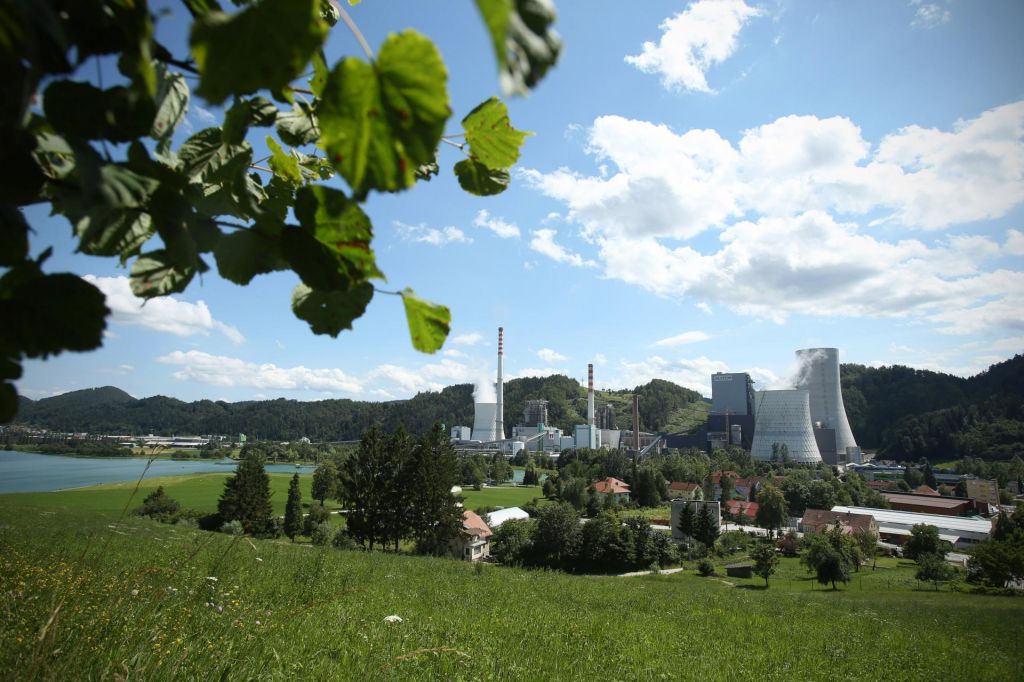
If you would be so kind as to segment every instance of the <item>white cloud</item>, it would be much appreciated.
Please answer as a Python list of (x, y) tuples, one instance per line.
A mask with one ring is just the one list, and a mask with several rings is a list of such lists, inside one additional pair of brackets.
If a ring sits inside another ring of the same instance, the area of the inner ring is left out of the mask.
[(1019, 256), (1024, 255), (1024, 233), (1015, 229), (1011, 229), (1007, 231), (1007, 236), (1004, 248), (1005, 254)]
[(741, 0), (700, 0), (691, 4), (688, 9), (664, 21), (659, 27), (663, 32), (658, 43), (645, 42), (639, 55), (626, 56), (625, 61), (646, 73), (660, 74), (663, 86), (668, 89), (715, 92), (707, 83), (706, 74), (711, 66), (723, 62), (735, 52), (739, 32), (750, 19), (764, 14), (762, 10), (748, 6)]
[(712, 315), (713, 313), (711, 306), (706, 302), (698, 302), (696, 305), (697, 308), (707, 315)]
[(684, 332), (675, 336), (664, 338), (654, 342), (651, 346), (660, 347), (672, 347), (694, 343), (705, 341), (710, 338), (705, 332), (697, 330)]
[(442, 350), (442, 354), (447, 357), (460, 358), (467, 357), (466, 353), (463, 352), (456, 349), (449, 349)]
[(162, 363), (182, 367), (172, 375), (176, 380), (193, 381), (221, 387), (242, 387), (278, 390), (307, 390), (354, 394), (362, 391), (362, 387), (356, 379), (339, 369), (317, 369), (300, 366), (288, 368), (280, 367), (272, 363), (254, 363), (235, 358), (213, 355), (195, 350), (186, 352), (174, 351), (156, 359)]
[(1015, 354), (1024, 353), (1024, 336), (1016, 336), (1002, 339), (996, 341), (991, 344), (991, 350), (999, 352), (1009, 352)]
[(427, 227), (425, 224), (411, 225), (398, 221), (392, 221), (402, 239), (406, 241), (429, 244), (435, 246), (441, 246), (451, 243), (472, 243), (472, 238), (467, 237), (463, 231), (453, 226), (447, 226), (441, 229)]
[(925, 2), (922, 0), (911, 0), (910, 4), (916, 8), (915, 14), (911, 24), (915, 28), (921, 28), (930, 29), (948, 23), (951, 19), (951, 11), (936, 3)]
[(560, 263), (565, 263), (577, 267), (596, 267), (596, 263), (591, 260), (586, 260), (577, 253), (570, 251), (563, 246), (555, 242), (556, 230), (546, 228), (533, 231), (531, 240), (529, 245), (531, 249)]
[(546, 368), (524, 368), (506, 377), (509, 379), (533, 377), (538, 378), (555, 375), (560, 375), (569, 376), (568, 370), (563, 368), (544, 367)]
[(236, 345), (244, 343), (246, 339), (237, 328), (214, 319), (206, 303), (202, 300), (192, 303), (182, 301), (172, 296), (157, 297), (147, 301), (135, 296), (131, 290), (129, 279), (123, 276), (111, 277), (100, 277), (85, 274), (84, 279), (98, 288), (105, 294), (107, 306), (112, 310), (111, 320), (117, 324), (142, 326), (154, 330), (179, 336), (207, 335), (212, 331), (220, 332)]
[(480, 210), (474, 220), (474, 225), (491, 230), (498, 236), (502, 238), (519, 238), (521, 234), (520, 230), (515, 224), (506, 222), (503, 218), (491, 216), (487, 210)]
[(454, 335), (448, 339), (448, 342), (456, 345), (475, 346), (483, 341), (483, 336), (477, 332)]
[(567, 356), (548, 348), (542, 348), (535, 354), (543, 361), (550, 364), (562, 362), (568, 359)]
[(603, 366), (607, 364), (607, 359), (605, 355), (601, 353), (596, 353), (593, 357), (593, 363), (600, 366)]

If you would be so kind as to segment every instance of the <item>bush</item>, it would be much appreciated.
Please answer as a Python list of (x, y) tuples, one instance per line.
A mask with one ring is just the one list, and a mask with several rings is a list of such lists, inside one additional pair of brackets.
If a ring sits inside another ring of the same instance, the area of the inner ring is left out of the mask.
[(309, 506), (309, 512), (304, 521), (304, 534), (311, 537), (314, 530), (319, 524), (329, 522), (330, 517), (330, 513), (327, 508), (318, 502), (315, 502)]
[(350, 550), (359, 548), (358, 544), (344, 528), (339, 528), (334, 534), (331, 544), (334, 547), (338, 549)]
[(262, 531), (255, 533), (255, 537), (263, 539), (275, 539), (279, 537), (283, 534), (283, 527), (282, 520), (277, 517), (272, 517), (267, 522)]
[(327, 546), (333, 539), (333, 530), (328, 522), (322, 522), (313, 527), (310, 535), (313, 546)]
[(703, 577), (708, 577), (714, 574), (715, 570), (715, 566), (711, 560), (704, 558), (699, 561), (697, 567), (698, 573)]
[(222, 525), (219, 530), (223, 533), (236, 536), (244, 535), (244, 528), (241, 521), (236, 519)]
[(180, 503), (169, 496), (165, 492), (163, 486), (159, 486), (155, 491), (151, 493), (145, 498), (141, 507), (136, 510), (136, 514), (149, 517), (163, 523), (176, 523), (181, 513)]

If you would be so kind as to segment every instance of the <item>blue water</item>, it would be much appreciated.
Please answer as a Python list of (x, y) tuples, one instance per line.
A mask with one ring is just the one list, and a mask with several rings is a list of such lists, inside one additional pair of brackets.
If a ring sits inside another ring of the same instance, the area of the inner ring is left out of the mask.
[[(144, 458), (102, 458), (70, 457), (0, 450), (0, 493), (25, 492), (43, 492), (101, 484), (137, 480), (145, 472), (145, 478), (214, 472), (232, 472), (238, 464), (232, 460), (154, 460), (146, 471), (148, 460)], [(310, 466), (298, 467), (286, 464), (271, 464), (266, 466), (267, 472), (293, 473), (311, 473), (314, 468)]]

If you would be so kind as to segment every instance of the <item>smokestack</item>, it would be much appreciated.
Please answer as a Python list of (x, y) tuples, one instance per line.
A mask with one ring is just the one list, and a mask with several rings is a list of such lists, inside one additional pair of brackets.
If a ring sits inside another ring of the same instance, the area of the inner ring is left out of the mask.
[(503, 327), (499, 327), (498, 332), (498, 347), (497, 370), (495, 431), (496, 436), (499, 440), (503, 440), (505, 436), (503, 421)]
[(592, 428), (595, 424), (595, 408), (594, 395), (593, 372), (593, 364), (588, 364), (588, 378), (587, 411), (587, 422)]
[(633, 396), (633, 428), (634, 448), (638, 454), (640, 450), (639, 410), (639, 396), (635, 394)]

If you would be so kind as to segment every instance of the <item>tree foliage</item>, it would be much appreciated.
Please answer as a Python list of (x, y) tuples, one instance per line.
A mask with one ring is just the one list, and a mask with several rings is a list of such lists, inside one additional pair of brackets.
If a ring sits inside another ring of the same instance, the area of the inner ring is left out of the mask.
[(163, 485), (159, 487), (145, 498), (141, 507), (136, 510), (136, 514), (149, 517), (164, 523), (174, 523), (181, 515), (181, 507), (179, 502), (166, 494)]
[(218, 514), (222, 522), (227, 523), (238, 521), (246, 534), (262, 535), (272, 532), (272, 509), (269, 477), (265, 470), (265, 462), (262, 454), (254, 452), (243, 458), (234, 474), (226, 479), (224, 490), (218, 502)]
[(788, 512), (785, 497), (781, 490), (771, 485), (766, 485), (757, 495), (758, 508), (756, 518), (757, 524), (772, 532), (776, 531), (786, 524), (788, 517)]
[(285, 535), (294, 541), (295, 537), (303, 527), (303, 519), (300, 483), (298, 474), (294, 474), (291, 480), (289, 487), (284, 520), (283, 530)]
[(768, 587), (770, 576), (776, 572), (779, 560), (774, 543), (768, 542), (759, 542), (750, 553), (751, 558), (754, 562), (753, 571), (754, 573), (765, 580), (765, 586)]
[[(227, 14), (216, 0), (189, 1), (188, 54), (175, 54), (156, 39), (158, 20), (145, 1), (40, 2), (5, 2), (0, 37), (0, 159), (5, 172), (0, 195), (0, 312), (6, 323), (0, 341), (0, 422), (10, 421), (18, 406), (13, 381), (20, 377), (22, 359), (98, 348), (109, 312), (99, 289), (73, 274), (44, 272), (49, 251), (30, 259), (29, 227), (19, 207), (44, 202), (69, 221), (80, 252), (129, 263), (132, 292), (145, 299), (184, 291), (196, 277), (215, 268), (228, 281), (244, 285), (260, 274), (290, 269), (301, 279), (292, 294), (292, 311), (316, 333), (336, 336), (364, 313), (384, 277), (374, 257), (372, 221), (363, 209), (372, 193), (404, 191), (437, 172), (438, 150), (451, 115), (447, 69), (433, 41), (411, 29), (388, 35), (374, 54), (344, 8), (321, 0), (259, 0)], [(508, 94), (523, 94), (556, 62), (562, 44), (551, 28), (555, 14), (550, 2), (478, 2)], [(461, 185), (476, 195), (502, 192), (526, 134), (511, 127), (504, 103), (491, 97), (463, 118), (465, 160), (455, 168)], [(449, 308), (424, 301), (407, 287), (396, 293), (403, 299), (413, 346), (426, 353), (437, 351), (449, 333)], [(227, 109), (222, 122), (184, 138), (177, 130), (189, 107), (192, 93), (187, 76), (196, 78), (195, 95)], [(346, 56), (333, 66), (326, 63), (323, 46), (342, 13), (366, 56)], [(267, 167), (253, 160), (268, 151)]]

